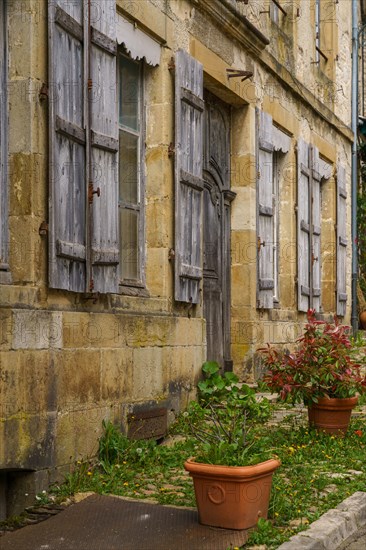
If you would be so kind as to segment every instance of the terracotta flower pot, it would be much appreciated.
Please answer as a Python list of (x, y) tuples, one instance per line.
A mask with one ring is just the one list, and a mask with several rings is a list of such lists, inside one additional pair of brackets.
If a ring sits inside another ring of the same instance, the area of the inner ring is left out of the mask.
[(273, 459), (251, 466), (245, 466), (241, 467), (216, 465), (197, 463), (192, 458), (185, 462), (184, 466), (193, 479), (200, 524), (230, 529), (247, 529), (256, 525), (259, 517), (267, 518), (273, 472), (281, 465), (278, 460)]
[(313, 403), (308, 408), (309, 425), (314, 426), (317, 430), (332, 434), (344, 435), (347, 431), (351, 416), (352, 409), (356, 406), (358, 399), (357, 397), (353, 397), (349, 398), (319, 398), (318, 403)]
[(366, 310), (364, 311), (363, 311), (359, 314), (359, 318), (360, 324), (362, 328), (362, 329), (366, 330)]

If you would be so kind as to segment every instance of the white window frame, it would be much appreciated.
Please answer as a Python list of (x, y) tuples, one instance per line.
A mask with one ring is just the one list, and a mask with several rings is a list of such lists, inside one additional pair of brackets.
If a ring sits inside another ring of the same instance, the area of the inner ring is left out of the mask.
[[(123, 86), (121, 79), (121, 59), (125, 59), (139, 67), (139, 107), (138, 111), (139, 125), (139, 130), (136, 131), (126, 126), (122, 125), (118, 115), (118, 130), (138, 137), (139, 142), (138, 147), (137, 173), (138, 177), (137, 186), (137, 202), (133, 203), (125, 200), (120, 195), (121, 182), (119, 182), (119, 187), (118, 210), (124, 209), (133, 211), (138, 213), (138, 241), (136, 250), (132, 254), (137, 253), (137, 279), (123, 277), (123, 265), (128, 259), (126, 252), (123, 248), (122, 239), (120, 239), (120, 267), (119, 271), (120, 285), (144, 288), (145, 286), (145, 214), (144, 207), (145, 185), (145, 172), (144, 168), (145, 156), (145, 116), (144, 93), (145, 69), (142, 61), (137, 61), (133, 59), (120, 48), (118, 51), (118, 75), (117, 79), (118, 85), (118, 101), (120, 98), (121, 86)], [(123, 167), (121, 165), (119, 173), (119, 179)]]

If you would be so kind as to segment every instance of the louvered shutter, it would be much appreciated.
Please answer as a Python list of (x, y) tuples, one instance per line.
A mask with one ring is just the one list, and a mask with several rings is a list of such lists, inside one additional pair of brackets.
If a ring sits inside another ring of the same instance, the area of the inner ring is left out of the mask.
[(86, 187), (85, 183), (87, 118), (84, 111), (86, 87), (85, 69), (86, 53), (84, 45), (87, 34), (83, 1), (49, 0), (49, 83), (50, 95), (49, 99), (50, 119), (50, 196), (49, 282), (51, 287), (82, 292), (86, 290)]
[(274, 221), (273, 188), (273, 158), (272, 117), (266, 113), (257, 110), (257, 134), (258, 138), (257, 149), (257, 212), (258, 266), (257, 304), (259, 308), (264, 308), (268, 309), (273, 307), (274, 286), (274, 229), (273, 225)]
[(297, 239), (298, 285), (298, 307), (299, 311), (307, 311), (310, 306), (310, 288), (311, 284), (310, 273), (310, 205), (311, 183), (311, 175), (309, 159), (309, 146), (300, 138), (297, 145)]
[(92, 87), (89, 97), (89, 108), (91, 112), (91, 165), (89, 187), (89, 202), (91, 210), (91, 289), (102, 293), (111, 292), (118, 292), (118, 274), (117, 269), (119, 261), (118, 219), (118, 134), (116, 72), (116, 64), (117, 48), (115, 24), (115, 0), (103, 0), (103, 2), (92, 3), (90, 16), (91, 32), (91, 42), (90, 46), (91, 54), (91, 73)]
[(203, 185), (202, 174), (203, 152), (203, 112), (204, 108), (203, 93), (203, 72), (202, 65), (184, 51), (180, 50), (176, 53), (175, 70), (175, 208), (175, 299), (182, 302), (199, 303), (199, 292), (202, 275), (202, 197)]
[(321, 300), (321, 177), (319, 165), (319, 150), (314, 146), (311, 147), (312, 173), (312, 177), (311, 202), (312, 206), (311, 219), (312, 230), (311, 241), (311, 251), (310, 258), (312, 273), (312, 289), (311, 287), (312, 300), (311, 307), (318, 311), (320, 310)]
[(347, 293), (346, 286), (347, 249), (346, 215), (347, 209), (347, 201), (346, 180), (345, 167), (338, 165), (337, 168), (337, 236), (336, 234), (337, 242), (337, 315), (344, 316), (346, 312)]

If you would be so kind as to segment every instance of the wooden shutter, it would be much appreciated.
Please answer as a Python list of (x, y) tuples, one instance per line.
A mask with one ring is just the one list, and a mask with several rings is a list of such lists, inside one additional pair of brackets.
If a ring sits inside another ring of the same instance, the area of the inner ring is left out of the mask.
[(203, 152), (203, 112), (204, 108), (203, 93), (203, 72), (202, 65), (181, 49), (176, 53), (175, 72), (175, 148), (176, 152), (175, 167), (175, 299), (182, 302), (199, 303), (199, 293), (202, 276), (202, 197), (203, 185), (202, 174)]
[(7, 88), (7, 47), (6, 2), (3, 2), (0, 7), (0, 275), (0, 281), (11, 282), (5, 278), (8, 274), (1, 273), (9, 270), (8, 261), (8, 189), (7, 174), (8, 152), (7, 137), (8, 115)]
[(87, 119), (84, 108), (86, 87), (85, 66), (85, 41), (87, 34), (83, 0), (69, 2), (65, 0), (49, 0), (49, 77), (50, 99), (49, 103), (50, 115), (50, 193), (49, 283), (51, 287), (82, 292), (86, 290), (86, 187), (85, 183)]
[(260, 308), (273, 308), (274, 284), (274, 226), (273, 181), (273, 158), (272, 117), (264, 112), (257, 110), (257, 135), (258, 139), (257, 148), (257, 204), (258, 274), (257, 297), (257, 306)]
[(91, 214), (91, 275), (90, 288), (101, 293), (110, 292), (118, 292), (119, 281), (117, 268), (119, 263), (118, 218), (118, 127), (117, 109), (116, 64), (117, 49), (115, 23), (115, 0), (103, 0), (103, 2), (92, 3), (90, 16), (91, 34), (91, 74), (92, 86), (89, 96), (89, 108), (91, 112), (91, 166), (88, 185)]
[(300, 138), (297, 145), (297, 248), (298, 270), (298, 307), (299, 311), (307, 311), (310, 306), (310, 293), (311, 289), (310, 266), (311, 241), (310, 230), (310, 222), (311, 172), (309, 158), (309, 146)]
[(321, 300), (321, 175), (319, 169), (319, 151), (315, 146), (311, 146), (312, 175), (311, 200), (312, 209), (311, 214), (311, 228), (312, 232), (311, 237), (311, 253), (310, 258), (312, 274), (311, 275), (312, 282), (311, 289), (312, 300), (311, 301), (311, 307), (318, 311), (320, 310)]
[(346, 215), (347, 211), (347, 201), (346, 180), (345, 167), (338, 165), (337, 168), (337, 232), (336, 236), (337, 240), (337, 315), (344, 316), (346, 312), (347, 293), (346, 288), (347, 249)]

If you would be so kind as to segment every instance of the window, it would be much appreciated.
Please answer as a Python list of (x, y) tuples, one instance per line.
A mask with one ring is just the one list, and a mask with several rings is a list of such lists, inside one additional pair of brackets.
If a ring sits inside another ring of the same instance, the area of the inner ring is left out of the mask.
[(120, 245), (120, 280), (125, 284), (142, 283), (143, 229), (143, 146), (144, 142), (143, 135), (144, 126), (143, 113), (143, 68), (141, 63), (132, 60), (123, 54), (119, 54), (119, 198), (118, 202), (119, 210)]
[(257, 110), (257, 137), (258, 141), (257, 174), (257, 265), (258, 272), (257, 289), (257, 308), (272, 309), (279, 301), (279, 207), (280, 169), (284, 154), (289, 151), (291, 141), (289, 136), (273, 125), (272, 117), (266, 113)]
[(332, 166), (320, 159), (318, 150), (315, 146), (309, 145), (299, 138), (297, 146), (297, 226), (298, 288), (298, 309), (305, 312), (310, 308), (321, 311), (322, 264), (321, 245), (322, 207), (322, 184), (331, 177)]
[(8, 115), (7, 100), (7, 65), (8, 61), (7, 54), (7, 42), (6, 38), (7, 34), (6, 15), (6, 2), (3, 2), (0, 7), (0, 282), (6, 283), (10, 282), (10, 275), (8, 261), (8, 193), (7, 170), (8, 156), (7, 133), (7, 119)]

